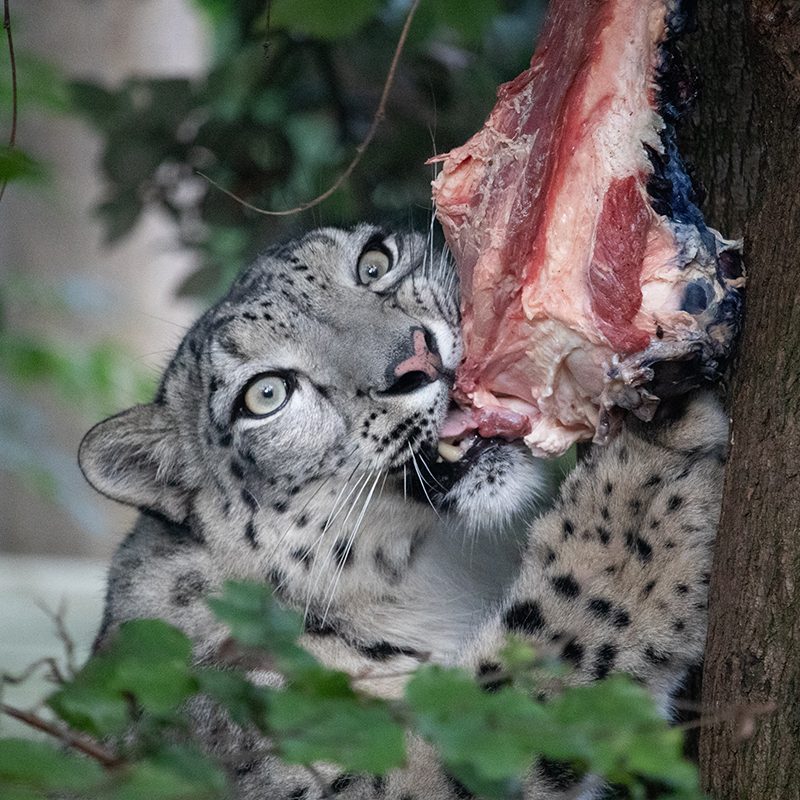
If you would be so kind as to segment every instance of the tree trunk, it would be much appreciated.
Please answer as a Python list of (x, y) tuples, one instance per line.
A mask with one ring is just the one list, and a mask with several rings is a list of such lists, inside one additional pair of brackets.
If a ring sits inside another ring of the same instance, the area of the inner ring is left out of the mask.
[[(709, 195), (706, 205), (711, 222), (730, 235), (745, 235), (745, 259), (748, 271), (747, 312), (738, 361), (733, 369), (732, 392), (733, 445), (727, 471), (721, 522), (711, 583), (709, 634), (703, 678), (703, 703), (707, 714), (728, 718), (701, 730), (700, 758), (704, 787), (715, 800), (792, 800), (800, 797), (800, 128), (800, 4), (795, 0), (708, 0), (700, 5), (700, 30), (693, 38), (691, 58), (703, 76), (704, 89), (698, 114), (688, 135), (690, 152)], [(774, 704), (774, 712), (753, 719), (746, 708)], [(743, 712), (731, 720), (728, 713), (740, 707)]]

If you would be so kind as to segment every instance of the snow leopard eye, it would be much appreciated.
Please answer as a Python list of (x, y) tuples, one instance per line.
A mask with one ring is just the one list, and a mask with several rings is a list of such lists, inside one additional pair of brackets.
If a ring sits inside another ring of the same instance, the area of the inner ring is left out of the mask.
[(391, 257), (385, 249), (373, 247), (364, 252), (360, 257), (358, 263), (358, 276), (359, 280), (362, 285), (368, 285), (380, 279), (391, 269), (392, 263)]
[(252, 417), (264, 417), (275, 413), (285, 405), (291, 394), (293, 387), (285, 375), (266, 373), (257, 376), (247, 385), (242, 396), (241, 407), (243, 413)]

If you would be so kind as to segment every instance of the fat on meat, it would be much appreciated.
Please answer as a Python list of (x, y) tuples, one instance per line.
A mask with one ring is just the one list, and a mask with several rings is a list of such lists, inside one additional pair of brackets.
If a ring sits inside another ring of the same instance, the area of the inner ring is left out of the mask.
[(692, 99), (691, 84), (674, 40), (688, 25), (679, 3), (660, 0), (552, 0), (529, 70), (499, 88), (497, 102), (482, 129), (463, 145), (434, 159), (443, 165), (433, 185), (434, 206), (460, 273), (465, 355), (458, 371), (454, 395), (461, 409), (449, 417), (444, 436), (474, 430), (485, 436), (522, 437), (535, 454), (557, 456), (578, 440), (605, 441), (613, 432), (622, 407), (649, 419), (661, 399), (717, 377), (739, 328), (744, 280), (738, 242), (728, 241), (705, 223), (676, 145), (675, 124)]

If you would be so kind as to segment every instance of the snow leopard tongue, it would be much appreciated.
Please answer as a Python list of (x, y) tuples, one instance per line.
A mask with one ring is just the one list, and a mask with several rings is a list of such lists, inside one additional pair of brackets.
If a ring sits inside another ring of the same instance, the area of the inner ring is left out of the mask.
[(453, 462), (458, 460), (481, 439), (499, 438), (510, 441), (524, 437), (531, 431), (528, 416), (503, 407), (495, 407), (484, 409), (474, 407), (466, 409), (453, 407), (448, 413), (439, 436), (438, 454), (444, 459)]
[(504, 406), (489, 405), (482, 407), (475, 406), (467, 408), (454, 407), (449, 411), (440, 434), (440, 438), (444, 438), (461, 436), (470, 431), (474, 431), (482, 437), (487, 438), (499, 437), (510, 441), (525, 437), (530, 431), (529, 416), (532, 410), (528, 409), (518, 411)]

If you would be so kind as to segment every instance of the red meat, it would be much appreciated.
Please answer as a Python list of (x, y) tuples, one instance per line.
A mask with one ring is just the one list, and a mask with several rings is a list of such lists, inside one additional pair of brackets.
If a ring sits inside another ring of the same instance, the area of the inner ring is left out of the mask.
[(530, 68), (498, 90), (498, 101), (483, 128), (464, 145), (436, 159), (444, 164), (433, 186), (437, 213), (460, 272), (465, 356), (458, 373), (455, 396), (464, 410), (449, 421), (445, 435), (472, 428), (487, 436), (522, 437), (538, 454), (558, 454), (579, 439), (604, 440), (613, 424), (615, 406), (631, 408), (646, 419), (653, 412), (658, 396), (691, 384), (667, 370), (672, 386), (658, 386), (659, 361), (689, 360), (696, 375), (713, 377), (730, 347), (739, 322), (741, 278), (735, 246), (704, 224), (675, 145), (674, 124), (686, 94), (670, 39), (684, 20), (674, 2), (662, 0), (553, 0)]

